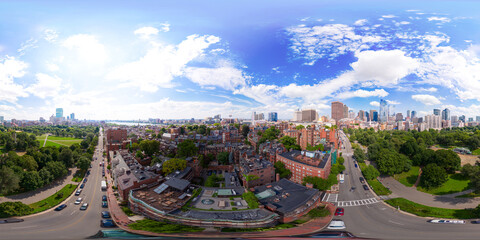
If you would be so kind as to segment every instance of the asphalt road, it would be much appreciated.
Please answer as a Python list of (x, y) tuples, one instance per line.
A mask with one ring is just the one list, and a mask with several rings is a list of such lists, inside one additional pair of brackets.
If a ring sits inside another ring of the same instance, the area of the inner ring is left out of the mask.
[[(0, 239), (7, 239), (11, 240), (16, 239), (83, 239), (97, 233), (100, 229), (101, 212), (105, 210), (101, 205), (101, 199), (104, 194), (101, 190), (102, 172), (99, 163), (103, 158), (103, 134), (101, 129), (97, 148), (93, 157), (98, 159), (92, 161), (92, 168), (86, 184), (80, 196), (74, 196), (69, 199), (67, 203), (67, 207), (61, 211), (47, 210), (49, 211), (36, 216), (24, 217), (24, 222), (8, 224), (0, 224)], [(86, 211), (79, 210), (81, 205), (75, 205), (74, 202), (79, 197), (84, 199), (82, 203), (88, 203), (89, 205)]]
[[(436, 224), (428, 223), (427, 219), (405, 214), (397, 211), (381, 202), (360, 206), (344, 207), (346, 215), (339, 217), (334, 217), (334, 219), (342, 219), (346, 225), (346, 230), (359, 237), (383, 239), (480, 239), (480, 225), (476, 224), (471, 224), (468, 220), (466, 224)], [(360, 173), (359, 169), (354, 167), (352, 156), (353, 152), (350, 143), (341, 130), (340, 135), (346, 149), (343, 149), (343, 155), (345, 159), (346, 172), (345, 181), (340, 187), (340, 193), (338, 197), (338, 201), (365, 199), (373, 196), (372, 192), (364, 190), (359, 180)], [(351, 186), (356, 186), (356, 190), (352, 192), (350, 190)]]

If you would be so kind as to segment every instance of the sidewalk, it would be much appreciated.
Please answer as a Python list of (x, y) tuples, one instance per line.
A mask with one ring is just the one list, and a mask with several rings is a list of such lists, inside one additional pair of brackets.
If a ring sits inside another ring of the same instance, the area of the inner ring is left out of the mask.
[(390, 189), (393, 193), (388, 197), (393, 198), (401, 197), (420, 204), (433, 207), (455, 209), (476, 208), (480, 203), (480, 199), (468, 198), (454, 198), (456, 196), (471, 192), (471, 190), (464, 191), (464, 192), (445, 195), (434, 195), (418, 191), (412, 187), (407, 187), (396, 180), (392, 177), (378, 177), (379, 181), (386, 187)]
[(6, 196), (4, 197), (0, 197), (0, 203), (4, 202), (13, 201), (19, 201), (25, 204), (31, 204), (42, 200), (54, 194), (60, 190), (68, 184), (80, 184), (76, 182), (72, 182), (73, 176), (77, 169), (76, 168), (72, 168), (67, 176), (61, 179), (59, 179), (39, 189), (15, 195)]

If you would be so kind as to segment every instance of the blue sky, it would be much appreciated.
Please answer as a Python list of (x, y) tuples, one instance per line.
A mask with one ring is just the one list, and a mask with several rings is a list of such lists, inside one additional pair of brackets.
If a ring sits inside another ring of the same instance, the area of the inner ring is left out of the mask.
[(290, 119), (297, 108), (315, 108), (322, 115), (330, 115), (330, 102), (340, 100), (356, 111), (378, 109), (379, 98), (389, 99), (394, 111), (406, 114), (406, 110), (416, 110), (421, 115), (430, 114), (433, 108), (450, 108), (453, 116), (463, 114), (472, 117), (480, 114), (480, 20), (478, 15), (480, 3), (473, 1), (363, 1), (311, 1), (244, 1), (236, 3), (227, 1), (100, 1), (84, 1), (68, 4), (63, 1), (0, 1), (0, 115), (6, 118), (29, 119), (47, 118), (54, 113), (56, 107), (63, 107), (66, 114), (73, 112), (81, 119), (203, 118), (217, 114), (242, 118), (250, 117), (252, 111), (263, 112), (277, 111), (280, 119)]

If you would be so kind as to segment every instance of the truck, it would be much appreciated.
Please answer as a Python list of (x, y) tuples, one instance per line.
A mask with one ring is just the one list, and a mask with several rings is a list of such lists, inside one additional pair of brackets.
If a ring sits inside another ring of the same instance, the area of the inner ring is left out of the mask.
[(339, 178), (339, 182), (342, 183), (344, 183), (344, 174), (340, 174)]
[(101, 189), (102, 191), (106, 191), (107, 190), (107, 186), (106, 181), (101, 181)]

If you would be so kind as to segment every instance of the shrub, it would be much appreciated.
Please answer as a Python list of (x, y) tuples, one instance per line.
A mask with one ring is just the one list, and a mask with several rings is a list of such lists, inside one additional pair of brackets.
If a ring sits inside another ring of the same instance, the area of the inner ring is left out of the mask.
[(30, 214), (33, 210), (31, 207), (20, 202), (2, 202), (4, 203), (0, 203), (0, 218), (4, 218), (14, 216), (21, 216)]

